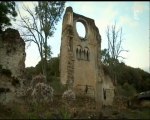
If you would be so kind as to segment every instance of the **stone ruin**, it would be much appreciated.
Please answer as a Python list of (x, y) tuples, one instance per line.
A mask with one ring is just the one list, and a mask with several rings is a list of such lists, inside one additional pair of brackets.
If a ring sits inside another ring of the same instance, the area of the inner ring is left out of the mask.
[[(20, 35), (18, 31), (14, 29), (9, 28), (0, 34), (0, 67), (1, 65), (0, 71), (0, 102), (4, 104), (9, 102), (10, 101), (17, 100), (17, 98), (21, 97), (25, 97), (30, 101), (37, 102), (37, 103), (45, 101), (46, 102), (52, 102), (53, 100), (53, 95), (54, 91), (52, 87), (46, 84), (46, 80), (45, 76), (41, 75), (35, 76), (31, 82), (32, 83), (28, 86), (25, 85), (26, 81), (24, 78), (25, 64), (25, 59), (26, 55), (25, 50), (25, 44), (24, 40), (20, 37)], [(4, 69), (7, 73), (7, 74), (3, 74), (1, 71), (1, 70), (4, 71)], [(9, 72), (10, 70), (11, 74), (8, 74)]]
[(11, 71), (12, 75), (12, 76), (17, 77), (21, 77), (23, 75), (25, 68), (25, 59), (26, 55), (25, 50), (25, 44), (24, 40), (20, 37), (20, 35), (18, 31), (14, 29), (9, 28), (5, 30), (0, 36), (0, 66), (1, 64), (3, 69), (7, 69)]
[[(19, 84), (19, 87), (21, 82), (22, 81), (20, 81), (24, 73), (25, 67), (25, 59), (26, 55), (25, 50), (25, 44), (24, 40), (20, 37), (20, 35), (18, 31), (14, 29), (9, 28), (0, 34), (0, 102), (2, 102), (6, 103), (10, 101), (15, 98), (15, 91)], [(4, 71), (5, 73), (5, 74), (3, 73)]]
[[(61, 82), (63, 85), (67, 85), (70, 89), (74, 90), (77, 95), (81, 94), (85, 94), (91, 97), (95, 98), (95, 99), (101, 108), (102, 105), (112, 105), (113, 100), (114, 96), (114, 87), (112, 82), (109, 76), (105, 74), (102, 68), (101, 61), (100, 62), (101, 41), (101, 37), (93, 19), (74, 13), (72, 7), (67, 7), (63, 18), (62, 29), (61, 43), (60, 54), (60, 76)], [(84, 25), (86, 33), (84, 38), (79, 36), (76, 26), (77, 22), (81, 22)]]

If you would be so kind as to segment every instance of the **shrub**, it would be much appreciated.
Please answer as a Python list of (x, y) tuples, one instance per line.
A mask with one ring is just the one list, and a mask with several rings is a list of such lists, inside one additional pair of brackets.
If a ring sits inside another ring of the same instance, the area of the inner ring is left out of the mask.
[(44, 83), (37, 83), (33, 90), (31, 95), (33, 99), (36, 103), (45, 101), (46, 102), (53, 101), (53, 97), (54, 91), (52, 87)]
[(36, 76), (32, 79), (31, 84), (31, 86), (34, 88), (35, 87), (37, 83), (46, 83), (46, 77), (43, 75), (41, 74)]

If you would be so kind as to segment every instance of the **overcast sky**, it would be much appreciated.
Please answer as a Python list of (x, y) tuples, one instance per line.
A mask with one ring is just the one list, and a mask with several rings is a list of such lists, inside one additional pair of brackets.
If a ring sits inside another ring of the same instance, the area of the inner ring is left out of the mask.
[[(123, 28), (123, 37), (124, 39), (122, 45), (124, 49), (129, 50), (129, 52), (126, 52), (122, 54), (121, 55), (126, 58), (126, 59), (122, 61), (126, 63), (125, 64), (136, 68), (140, 68), (146, 70), (144, 71), (149, 71), (149, 52), (150, 30), (150, 3), (148, 2), (97, 2), (76, 2), (71, 1), (66, 3), (66, 7), (70, 6), (72, 7), (74, 12), (90, 18), (94, 19), (96, 25), (99, 29), (100, 34), (102, 38), (102, 44), (101, 42), (102, 49), (107, 48), (107, 44), (106, 31), (107, 25), (112, 25), (116, 20), (116, 24), (118, 28), (121, 27)], [(57, 25), (55, 33), (53, 37), (48, 40), (48, 44), (51, 45), (53, 54), (51, 55), (54, 57), (58, 56), (60, 52), (61, 37), (62, 23), (62, 18)], [(40, 60), (40, 56), (38, 52), (37, 46), (33, 43), (27, 50), (26, 48), (26, 59), (25, 63), (26, 67), (35, 66)], [(33, 7), (32, 3), (30, 2), (25, 2), (23, 3), (27, 6), (32, 9)], [(84, 29), (82, 29), (79, 25), (80, 33), (84, 35)], [(19, 6), (21, 9), (21, 5), (23, 2), (17, 2)], [(22, 15), (26, 15), (24, 11), (20, 9), (21, 10)], [(15, 24), (13, 27), (17, 28)]]

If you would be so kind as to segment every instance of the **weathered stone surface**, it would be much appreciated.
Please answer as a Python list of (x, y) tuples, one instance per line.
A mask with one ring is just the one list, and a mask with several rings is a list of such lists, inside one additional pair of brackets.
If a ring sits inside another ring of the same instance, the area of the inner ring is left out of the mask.
[[(105, 75), (102, 68), (100, 59), (101, 41), (101, 37), (93, 19), (74, 13), (72, 8), (71, 7), (67, 7), (63, 18), (62, 29), (61, 45), (60, 52), (60, 73), (61, 83), (65, 85), (66, 83), (69, 87), (69, 89), (74, 89), (76, 94), (80, 94), (79, 93), (79, 91), (84, 91), (80, 93), (85, 93), (86, 90), (86, 94), (96, 99), (96, 100), (99, 105), (97, 106), (102, 106), (102, 104), (104, 104), (104, 100), (103, 89), (106, 88), (104, 89), (111, 87), (112, 83), (108, 76), (107, 78)], [(84, 38), (79, 36), (76, 27), (77, 22), (81, 22), (85, 27), (85, 32), (86, 30), (85, 36)], [(105, 102), (105, 104), (109, 104), (113, 103), (110, 101), (114, 98), (112, 97), (106, 99), (112, 99)], [(110, 93), (113, 97), (113, 92), (114, 88), (112, 88), (112, 93)], [(106, 80), (107, 82), (104, 81)]]
[(24, 40), (20, 37), (20, 35), (18, 31), (14, 29), (9, 28), (5, 30), (0, 36), (0, 65), (2, 65), (2, 68), (7, 69), (9, 69), (14, 77), (21, 77), (23, 75), (25, 68), (25, 55), (26, 57), (25, 48), (25, 44)]
[(25, 55), (26, 57), (25, 50), (25, 44), (24, 40), (20, 37), (20, 35), (18, 31), (14, 29), (9, 28), (0, 34), (0, 89), (5, 89), (5, 91), (1, 91), (0, 96), (0, 102), (6, 104), (4, 103), (8, 103), (8, 102), (16, 99), (16, 94), (15, 94), (18, 88), (19, 86), (20, 88), (21, 79), (23, 76), (25, 68)]
[(15, 94), (16, 86), (15, 86), (12, 84), (13, 78), (5, 76), (6, 75), (1, 75), (0, 73), (0, 103), (6, 104), (11, 101), (15, 99)]

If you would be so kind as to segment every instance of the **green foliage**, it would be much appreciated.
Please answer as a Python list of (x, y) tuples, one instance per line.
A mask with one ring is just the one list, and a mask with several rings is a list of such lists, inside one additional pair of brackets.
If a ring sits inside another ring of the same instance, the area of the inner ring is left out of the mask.
[(133, 96), (137, 93), (136, 90), (133, 85), (131, 85), (127, 83), (126, 82), (123, 86), (119, 85), (118, 84), (117, 88), (119, 95), (127, 97), (129, 97)]
[[(118, 62), (115, 66), (115, 70), (116, 68), (118, 72), (116, 74), (117, 83), (122, 86), (127, 85), (128, 88), (132, 91), (130, 88), (131, 86), (135, 88), (137, 92), (140, 92), (149, 90), (150, 86), (150, 74), (146, 72), (141, 69), (137, 68), (133, 68), (129, 66), (125, 65), (126, 64), (122, 62), (120, 63)], [(103, 64), (103, 68), (105, 73), (110, 74), (108, 75), (112, 76), (112, 72), (110, 72), (110, 67), (106, 65)]]
[(6, 26), (10, 26), (11, 24), (10, 20), (13, 18), (13, 20), (15, 16), (16, 18), (17, 14), (17, 13), (15, 9), (15, 2), (13, 1), (8, 1), (10, 2), (6, 1), (8, 2), (0, 1), (0, 34)]
[(136, 90), (135, 90), (134, 86), (127, 83), (124, 83), (123, 87), (122, 87), (124, 90), (124, 95), (127, 96), (134, 96), (136, 94)]
[(56, 30), (55, 25), (56, 24), (57, 24), (60, 19), (62, 14), (64, 10), (65, 5), (65, 1), (49, 1), (51, 2), (47, 1), (39, 1), (38, 4), (35, 9), (36, 13), (37, 16), (40, 21), (41, 25), (41, 31), (43, 31), (46, 37), (47, 36), (52, 36), (54, 33), (55, 28)]
[(67, 88), (67, 86), (63, 86), (60, 81), (60, 78), (56, 77), (52, 77), (50, 83), (50, 84), (53, 88), (55, 90), (55, 94), (63, 94), (63, 93)]
[(105, 50), (101, 50), (101, 62), (105, 65), (109, 65), (110, 56), (109, 53), (108, 49), (103, 49)]
[[(53, 57), (55, 58), (50, 58), (52, 59), (48, 60), (47, 65), (47, 72), (48, 78), (46, 79), (50, 79), (47, 81), (50, 81), (51, 77), (52, 76), (59, 77), (60, 76), (59, 67), (59, 57)], [(42, 73), (42, 65), (41, 60), (36, 66), (35, 68), (36, 72), (36, 74)]]
[[(47, 81), (54, 89), (55, 91), (55, 93), (62, 94), (67, 88), (67, 86), (63, 86), (60, 81), (60, 77), (59, 64), (59, 57), (53, 57), (55, 58), (50, 58), (52, 59), (48, 60), (47, 73), (48, 74)], [(28, 80), (32, 80), (34, 76), (39, 74), (42, 73), (41, 65), (41, 61), (36, 65), (35, 69), (34, 67), (30, 67), (26, 68), (25, 73), (25, 75)]]
[(71, 113), (70, 115), (69, 111), (66, 106), (62, 107), (60, 110), (60, 114), (62, 118), (60, 119), (70, 119), (71, 117)]
[(128, 118), (126, 119), (143, 119), (141, 120), (148, 119), (146, 120), (150, 119), (149, 108), (142, 108), (140, 109), (131, 110), (129, 109), (123, 111), (122, 114)]
[(48, 76), (47, 73), (47, 60), (51, 58), (51, 49), (49, 45), (48, 47), (48, 38), (53, 36), (54, 32), (55, 28), (56, 29), (55, 25), (58, 23), (61, 18), (61, 16), (64, 10), (65, 6), (65, 2), (63, 1), (38, 1), (38, 5), (35, 5), (35, 11), (32, 11), (28, 8), (26, 6), (24, 10), (28, 12), (31, 18), (27, 17), (22, 17), (20, 11), (19, 13), (22, 21), (21, 26), (26, 29), (27, 32), (25, 34), (24, 32), (26, 41), (34, 42), (37, 45), (41, 59), (41, 65), (42, 73), (46, 76), (46, 80)]
[(34, 67), (27, 67), (25, 70), (25, 76), (27, 80), (32, 80), (32, 77), (36, 75), (37, 75), (37, 74)]
[[(50, 60), (51, 58), (52, 53), (50, 44), (48, 47), (47, 45), (47, 60)], [(43, 49), (43, 59), (45, 57), (46, 53), (45, 49)]]
[(43, 73), (46, 77), (46, 78), (48, 77), (47, 72), (47, 57), (51, 57), (51, 50), (49, 46), (47, 44), (48, 37), (51, 37), (54, 33), (55, 28), (55, 24), (57, 24), (60, 19), (63, 12), (64, 11), (65, 3), (64, 1), (50, 1), (52, 2), (44, 1), (40, 2), (39, 0), (38, 4), (39, 5), (35, 7), (36, 17), (39, 19), (40, 23), (40, 32), (43, 32), (44, 34), (43, 39), (44, 37), (42, 44), (44, 47), (44, 49), (42, 55), (46, 55), (42, 58), (44, 58), (44, 60), (42, 59), (40, 60), (43, 60), (42, 65)]

